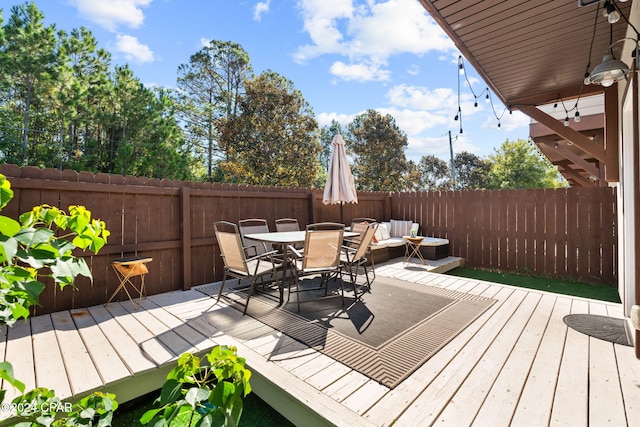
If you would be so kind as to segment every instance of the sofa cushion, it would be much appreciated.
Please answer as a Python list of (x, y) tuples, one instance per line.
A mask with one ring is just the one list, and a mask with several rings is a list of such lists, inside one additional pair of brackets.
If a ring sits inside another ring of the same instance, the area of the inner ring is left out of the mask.
[(390, 223), (391, 227), (390, 233), (391, 237), (400, 237), (409, 235), (413, 225), (413, 221), (395, 220), (391, 219)]
[(376, 231), (375, 236), (379, 243), (390, 238), (390, 222), (383, 222), (381, 223), (380, 223)]

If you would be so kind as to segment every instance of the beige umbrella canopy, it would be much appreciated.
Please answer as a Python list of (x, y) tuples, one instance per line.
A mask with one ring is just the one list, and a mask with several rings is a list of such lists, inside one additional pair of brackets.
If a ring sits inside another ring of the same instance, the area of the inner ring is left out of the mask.
[(357, 193), (356, 192), (354, 179), (350, 169), (344, 146), (345, 144), (342, 135), (338, 134), (333, 138), (332, 145), (332, 152), (329, 164), (328, 175), (324, 191), (323, 200), (323, 204), (333, 204), (340, 203), (340, 221), (343, 222), (343, 204), (348, 203), (358, 203)]

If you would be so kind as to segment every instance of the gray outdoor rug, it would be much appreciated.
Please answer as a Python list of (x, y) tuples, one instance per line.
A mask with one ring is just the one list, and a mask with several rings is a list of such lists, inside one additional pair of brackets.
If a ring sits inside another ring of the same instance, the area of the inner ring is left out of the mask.
[(633, 346), (631, 336), (627, 326), (626, 321), (622, 319), (605, 316), (589, 314), (571, 314), (562, 318), (566, 325), (577, 331), (592, 337), (618, 344), (628, 346)]
[[(278, 306), (277, 290), (256, 294), (251, 298), (247, 314), (267, 325), (315, 349), (390, 388), (394, 388), (493, 304), (495, 300), (473, 295), (385, 277), (377, 276), (370, 292), (366, 292), (360, 300), (354, 302), (353, 293), (346, 291), (349, 285), (345, 282), (345, 306), (341, 305), (340, 296), (317, 301), (308, 301), (301, 304), (301, 312), (296, 314), (296, 295), (292, 294), (290, 302)], [(243, 289), (225, 290), (226, 297), (244, 302), (246, 295)], [(306, 280), (305, 286), (318, 285), (314, 281)], [(301, 298), (309, 298), (306, 292)], [(335, 290), (337, 283), (329, 288)]]

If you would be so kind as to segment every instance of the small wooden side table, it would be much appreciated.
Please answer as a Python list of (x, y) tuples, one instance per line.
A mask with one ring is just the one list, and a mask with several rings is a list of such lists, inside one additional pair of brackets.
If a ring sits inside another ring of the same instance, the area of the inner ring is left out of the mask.
[[(146, 264), (152, 261), (152, 258), (148, 257), (133, 257), (129, 258), (121, 258), (112, 261), (112, 265), (120, 282), (118, 286), (105, 305), (110, 303), (120, 290), (124, 290), (132, 304), (139, 308), (139, 304), (134, 303), (132, 296), (127, 288), (127, 285), (131, 286), (138, 295), (139, 301), (146, 296), (144, 280), (145, 276), (148, 272)], [(138, 286), (132, 281), (132, 277), (140, 276), (140, 285)]]
[(405, 243), (405, 258), (404, 262), (406, 263), (410, 262), (412, 258), (419, 258), (424, 265), (425, 263), (424, 259), (420, 250), (421, 244), (424, 240), (424, 236), (418, 236), (414, 237), (408, 236), (403, 236)]

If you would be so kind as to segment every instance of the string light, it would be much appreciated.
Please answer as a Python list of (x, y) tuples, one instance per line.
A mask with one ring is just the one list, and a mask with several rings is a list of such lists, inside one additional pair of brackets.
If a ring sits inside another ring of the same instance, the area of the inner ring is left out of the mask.
[(491, 95), (489, 88), (487, 87), (479, 94), (475, 93), (467, 75), (463, 57), (460, 55), (458, 59), (458, 67), (459, 71), (458, 82), (458, 112), (455, 117), (455, 121), (460, 120), (460, 133), (463, 133), (462, 128), (462, 115), (460, 97), (460, 76), (464, 76), (468, 86), (474, 98), (474, 107), (478, 108), (478, 99), (484, 95), (486, 104), (490, 104), (494, 115), (497, 121), (497, 128), (501, 129), (501, 120), (508, 108), (506, 106), (500, 115), (497, 114)]

